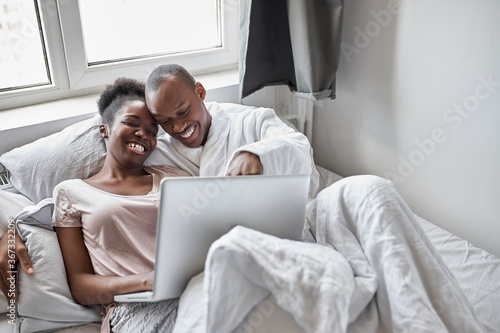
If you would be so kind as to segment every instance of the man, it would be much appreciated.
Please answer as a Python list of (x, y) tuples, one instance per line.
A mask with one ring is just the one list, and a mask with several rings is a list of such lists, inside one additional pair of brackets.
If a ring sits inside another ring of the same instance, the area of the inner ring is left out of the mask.
[(311, 174), (310, 198), (315, 197), (319, 176), (312, 159), (310, 144), (304, 135), (294, 130), (281, 121), (271, 109), (263, 108), (253, 108), (232, 104), (204, 103), (206, 92), (202, 84), (196, 81), (183, 67), (173, 64), (158, 66), (151, 74), (146, 84), (146, 99), (149, 110), (169, 136), (161, 137), (156, 151), (147, 162), (147, 164), (164, 164), (169, 161), (176, 166), (189, 172), (193, 175), (209, 176), (270, 174)]

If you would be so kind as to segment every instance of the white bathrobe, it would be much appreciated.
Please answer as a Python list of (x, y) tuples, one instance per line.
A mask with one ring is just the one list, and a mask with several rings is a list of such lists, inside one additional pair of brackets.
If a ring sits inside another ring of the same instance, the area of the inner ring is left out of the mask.
[(307, 138), (301, 133), (296, 131), (279, 119), (272, 109), (251, 107), (237, 104), (211, 102), (206, 104), (207, 109), (213, 117), (207, 140), (204, 146), (193, 148), (189, 148), (166, 134), (159, 137), (157, 147), (147, 161), (146, 165), (161, 165), (167, 164), (179, 167), (194, 176), (221, 176), (225, 175), (230, 164), (240, 152), (247, 151), (258, 155), (263, 165), (263, 173), (268, 175), (273, 174), (311, 174), (310, 198), (314, 197), (318, 188), (319, 180), (319, 174), (313, 162), (311, 146)]

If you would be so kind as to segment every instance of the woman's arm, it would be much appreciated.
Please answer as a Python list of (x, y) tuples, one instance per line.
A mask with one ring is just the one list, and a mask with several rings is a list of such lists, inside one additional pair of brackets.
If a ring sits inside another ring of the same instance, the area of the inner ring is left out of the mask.
[(63, 256), (71, 292), (75, 300), (79, 303), (84, 305), (99, 304), (108, 304), (113, 302), (114, 296), (120, 294), (152, 290), (153, 284), (154, 273), (152, 272), (121, 277), (119, 276), (103, 276), (95, 274), (91, 262), (88, 252), (83, 240), (82, 228), (78, 227), (55, 227), (56, 231)]

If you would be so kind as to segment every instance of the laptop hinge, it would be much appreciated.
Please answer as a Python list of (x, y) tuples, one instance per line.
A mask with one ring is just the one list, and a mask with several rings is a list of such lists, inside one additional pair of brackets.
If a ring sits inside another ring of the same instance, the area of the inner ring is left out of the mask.
[(13, 188), (12, 184), (10, 183), (8, 171), (7, 171), (3, 168), (1, 169), (3, 169), (1, 173), (0, 174), (0, 190), (3, 190)]

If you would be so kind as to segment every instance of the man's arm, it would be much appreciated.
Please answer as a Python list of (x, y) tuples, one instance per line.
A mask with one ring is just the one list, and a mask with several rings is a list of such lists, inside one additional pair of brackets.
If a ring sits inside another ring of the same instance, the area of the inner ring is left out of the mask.
[[(243, 125), (239, 124), (243, 129), (241, 135), (244, 136), (247, 143), (242, 145), (234, 151), (227, 168), (227, 172), (233, 174), (254, 174), (249, 172), (247, 166), (251, 166), (255, 169), (259, 163), (250, 161), (250, 159), (256, 161), (255, 157), (250, 157), (252, 154), (259, 158), (263, 174), (310, 174), (311, 180), (311, 185), (309, 191), (309, 198), (315, 197), (319, 184), (319, 174), (314, 163), (312, 155), (312, 150), (309, 141), (306, 136), (287, 125), (280, 119), (272, 109), (262, 108), (257, 108), (247, 113), (244, 117)], [(242, 154), (244, 151), (251, 154)]]
[(226, 174), (229, 176), (246, 175), (259, 175), (263, 173), (263, 166), (258, 155), (246, 151), (242, 151), (237, 155), (231, 163), (228, 169)]
[(280, 119), (272, 109), (262, 108), (257, 108), (248, 113), (244, 117), (242, 135), (245, 136), (246, 141), (251, 143), (243, 145), (234, 152), (229, 165), (234, 162), (241, 152), (245, 151), (253, 154), (259, 156), (265, 174), (286, 174), (311, 173), (312, 160), (310, 144), (306, 136), (287, 125)]
[(0, 284), (0, 288), (9, 301), (9, 305), (11, 299), (17, 299), (18, 293), (17, 289), (14, 294), (10, 290), (11, 281), (8, 279), (12, 277), (11, 271), (15, 271), (12, 267), (12, 262), (16, 263), (19, 261), (23, 270), (30, 275), (35, 274), (25, 245), (18, 233), (16, 227), (8, 228), (0, 240), (0, 273), (1, 279)]

